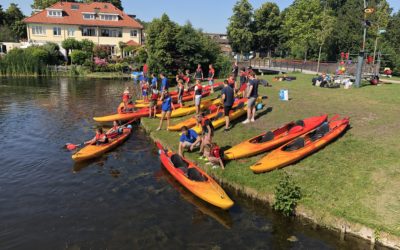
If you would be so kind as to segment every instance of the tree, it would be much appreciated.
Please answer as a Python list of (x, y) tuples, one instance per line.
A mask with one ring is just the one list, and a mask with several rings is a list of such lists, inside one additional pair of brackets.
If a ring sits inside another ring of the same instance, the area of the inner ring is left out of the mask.
[(378, 46), (378, 40), (381, 36), (380, 30), (386, 30), (387, 26), (388, 26), (391, 12), (391, 9), (389, 5), (386, 0), (381, 0), (376, 6), (376, 11), (374, 15), (373, 14), (372, 25), (370, 30), (371, 32), (370, 37), (375, 38), (373, 53), (373, 61), (375, 64), (376, 53)]
[(318, 34), (317, 33), (321, 28), (322, 15), (323, 11), (322, 7), (319, 0), (295, 0), (293, 4), (288, 8), (284, 22), (284, 30), (287, 35), (288, 39), (287, 43), (289, 47), (293, 51), (290, 53), (294, 54), (294, 52), (302, 52), (304, 55), (304, 60), (307, 60), (308, 51), (313, 48), (315, 48), (317, 43), (316, 38)]
[(3, 25), (5, 17), (5, 14), (3, 10), (2, 5), (0, 5), (0, 26)]
[(56, 3), (60, 1), (58, 0), (34, 0), (33, 4), (31, 5), (32, 9), (39, 9), (41, 10), (47, 8)]
[(95, 46), (94, 42), (91, 42), (93, 41), (86, 39), (84, 39), (80, 41), (80, 46), (81, 50), (86, 52), (93, 53), (94, 46)]
[(64, 40), (63, 40), (61, 44), (62, 48), (64, 48), (66, 51), (66, 56), (68, 61), (68, 65), (71, 61), (70, 60), (69, 54), (71, 50), (77, 49), (81, 49), (82, 47), (80, 42), (73, 38), (68, 38)]
[(271, 50), (275, 48), (279, 43), (280, 32), (282, 23), (279, 7), (275, 3), (267, 2), (254, 12), (255, 46), (255, 50), (262, 52), (267, 52), (269, 57), (271, 54)]
[(229, 23), (227, 28), (227, 32), (229, 40), (231, 44), (233, 51), (242, 53), (246, 53), (250, 52), (253, 46), (253, 35), (252, 28), (253, 16), (252, 7), (248, 0), (239, 0), (235, 5), (233, 9), (233, 15), (229, 19)]
[(27, 38), (26, 28), (26, 24), (22, 21), (25, 17), (18, 5), (12, 2), (4, 13), (4, 19), (3, 23), (11, 29), (13, 33), (14, 40), (18, 41), (18, 40)]
[(88, 60), (91, 58), (91, 54), (88, 52), (80, 50), (73, 50), (75, 51), (71, 52), (71, 59), (72, 63), (80, 65), (82, 65)]
[(332, 34), (335, 26), (336, 20), (336, 18), (331, 15), (332, 11), (326, 7), (325, 7), (322, 18), (321, 23), (320, 29), (318, 30), (317, 31), (317, 36), (316, 38), (319, 46), (318, 61), (317, 69), (317, 73), (319, 73), (321, 57), (322, 49), (328, 39)]
[(169, 19), (168, 15), (164, 14), (160, 19), (155, 19), (149, 24), (147, 32), (147, 38), (146, 47), (148, 55), (147, 63), (149, 67), (152, 71), (159, 72), (171, 72), (177, 69), (177, 66), (174, 60), (174, 53), (177, 51), (176, 46), (176, 35), (178, 30), (177, 25)]

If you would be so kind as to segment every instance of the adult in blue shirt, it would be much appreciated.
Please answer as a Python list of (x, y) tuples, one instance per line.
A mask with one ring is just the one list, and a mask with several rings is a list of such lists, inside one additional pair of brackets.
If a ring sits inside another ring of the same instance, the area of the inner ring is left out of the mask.
[(184, 149), (188, 149), (192, 152), (195, 147), (199, 147), (201, 143), (201, 138), (194, 130), (190, 129), (189, 129), (185, 126), (183, 126), (181, 130), (182, 133), (180, 137), (179, 144), (179, 152), (178, 152), (181, 157), (183, 157), (183, 153)]
[(168, 80), (165, 76), (164, 73), (160, 73), (161, 83), (161, 92), (165, 91), (163, 90), (168, 90), (169, 87)]
[(248, 101), (247, 102), (247, 119), (242, 124), (246, 124), (250, 122), (254, 122), (255, 120), (256, 105), (256, 101), (258, 97), (258, 87), (259, 83), (258, 79), (255, 78), (255, 74), (253, 72), (249, 74), (249, 83), (247, 94)]
[(152, 79), (151, 82), (152, 88), (154, 85), (157, 90), (158, 80), (155, 74), (153, 72), (151, 75)]
[(226, 80), (224, 80), (224, 86), (222, 90), (221, 91), (221, 96), (224, 106), (225, 126), (224, 132), (225, 131), (229, 131), (230, 127), (230, 123), (229, 114), (231, 110), (234, 103), (234, 90), (229, 86), (229, 82)]
[(176, 109), (174, 107), (172, 104), (172, 97), (169, 95), (168, 90), (164, 90), (162, 94), (161, 99), (162, 103), (161, 108), (162, 111), (161, 116), (159, 127), (158, 126), (157, 131), (161, 130), (163, 124), (163, 120), (164, 120), (166, 116), (167, 120), (167, 130), (170, 125), (170, 121), (171, 111)]

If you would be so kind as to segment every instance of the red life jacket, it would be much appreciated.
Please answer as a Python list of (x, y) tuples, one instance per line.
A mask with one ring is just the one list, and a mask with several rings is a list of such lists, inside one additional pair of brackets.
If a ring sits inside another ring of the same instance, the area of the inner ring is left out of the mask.
[(211, 150), (212, 157), (213, 156), (217, 158), (220, 158), (220, 147), (218, 145), (214, 144)]
[(202, 95), (202, 88), (203, 88), (201, 84), (197, 84), (196, 87), (197, 85), (197, 90), (195, 91), (195, 95)]
[(158, 98), (158, 90), (156, 93), (154, 90), (152, 91), (151, 100), (157, 100)]
[(99, 134), (97, 132), (95, 136), (97, 142), (98, 141), (104, 139), (105, 135), (103, 132), (103, 134)]
[(124, 101), (128, 101), (129, 99), (129, 95), (130, 94), (124, 93), (122, 97), (122, 98)]

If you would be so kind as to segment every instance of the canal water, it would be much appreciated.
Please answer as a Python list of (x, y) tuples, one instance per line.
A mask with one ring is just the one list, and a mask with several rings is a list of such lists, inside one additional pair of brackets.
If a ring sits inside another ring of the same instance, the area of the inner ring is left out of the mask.
[(96, 160), (81, 164), (74, 164), (70, 154), (63, 146), (66, 142), (79, 143), (92, 137), (96, 125), (91, 117), (115, 112), (124, 86), (133, 84), (129, 81), (113, 80), (95, 80), (40, 78), (0, 78), (0, 249), (189, 249), (370, 249), (369, 243), (351, 238), (341, 239), (339, 234), (301, 222), (285, 218), (266, 207), (237, 195), (231, 190), (226, 190), (236, 204), (229, 212), (223, 211), (202, 202), (182, 188), (161, 166), (155, 146), (139, 126), (135, 126), (135, 131), (127, 142), (115, 150)]

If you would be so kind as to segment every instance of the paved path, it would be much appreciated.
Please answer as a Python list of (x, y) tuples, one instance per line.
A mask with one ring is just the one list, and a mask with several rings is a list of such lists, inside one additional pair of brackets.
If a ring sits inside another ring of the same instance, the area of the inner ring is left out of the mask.
[(400, 84), (400, 81), (398, 80), (384, 79), (380, 78), (382, 79), (379, 80), (385, 83), (395, 83)]

